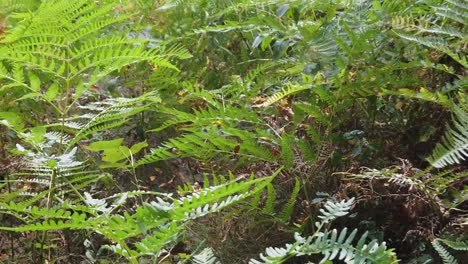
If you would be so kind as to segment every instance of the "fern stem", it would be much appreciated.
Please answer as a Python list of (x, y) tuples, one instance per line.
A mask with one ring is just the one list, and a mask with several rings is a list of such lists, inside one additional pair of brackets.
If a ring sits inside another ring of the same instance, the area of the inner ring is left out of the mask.
[[(311, 207), (308, 203), (307, 208), (309, 216), (308, 215), (311, 228), (312, 233), (313, 232), (315, 231), (315, 227), (314, 222), (312, 219), (313, 211), (312, 213)], [(311, 198), (309, 194), (308, 184), (306, 184), (305, 179), (302, 179), (302, 184), (304, 187), (304, 194), (307, 201), (311, 201)]]
[[(11, 232), (9, 235), (10, 244), (10, 248), (11, 254), (12, 259), (16, 258), (15, 257), (14, 242), (13, 235)], [(5, 177), (7, 181), (8, 194), (11, 194), (11, 185), (10, 178), (8, 172), (7, 174), (6, 172)], [(2, 153), (4, 149), (2, 144)], [(2, 156), (4, 156), (3, 154)]]
[[(51, 177), (51, 181), (49, 187), (50, 191), (47, 198), (47, 211), (51, 210), (52, 202), (53, 198), (54, 200), (55, 194), (55, 189), (57, 173), (57, 169), (53, 168)], [(43, 262), (43, 258), (44, 244), (47, 241), (48, 231), (46, 230), (42, 232), (42, 236), (40, 244), (41, 244), (41, 248), (40, 257), (41, 263)], [(46, 223), (48, 221), (48, 217), (46, 215), (45, 220)], [(49, 250), (49, 257), (50, 255), (50, 248)]]

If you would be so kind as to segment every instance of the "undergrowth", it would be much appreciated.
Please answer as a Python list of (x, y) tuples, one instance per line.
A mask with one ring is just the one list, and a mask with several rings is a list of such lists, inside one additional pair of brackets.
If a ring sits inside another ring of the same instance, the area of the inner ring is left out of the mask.
[(162, 262), (167, 263), (329, 263), (338, 260), (347, 263), (397, 263), (462, 263), (466, 251), (467, 181), (468, 135), (466, 31), (466, 0), (282, 1), (178, 1), (0, 0), (0, 231), (0, 261), (11, 263), (103, 263), (117, 261), (136, 263)]

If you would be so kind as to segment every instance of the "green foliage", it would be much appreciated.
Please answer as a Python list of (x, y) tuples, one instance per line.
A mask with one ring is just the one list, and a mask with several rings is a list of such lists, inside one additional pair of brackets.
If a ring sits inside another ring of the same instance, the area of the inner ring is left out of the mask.
[(441, 143), (436, 146), (431, 156), (428, 160), (433, 166), (437, 168), (441, 168), (453, 164), (458, 163), (464, 160), (468, 157), (468, 111), (462, 107), (455, 106), (453, 107), (454, 115), (453, 121), (455, 129), (448, 127), (445, 135)]
[[(177, 240), (185, 222), (210, 214), (217, 212), (259, 192), (269, 184), (275, 175), (271, 177), (254, 179), (253, 175), (249, 180), (239, 182), (235, 180), (228, 181), (222, 178), (222, 184), (204, 189), (184, 196), (180, 198), (173, 198), (169, 195), (151, 192), (144, 192), (122, 193), (103, 199), (94, 198), (85, 192), (85, 202), (87, 206), (83, 207), (73, 203), (64, 202), (59, 209), (32, 207), (12, 202), (0, 204), (3, 210), (12, 214), (26, 222), (24, 226), (10, 227), (0, 227), (1, 230), (21, 232), (28, 231), (40, 231), (69, 229), (88, 230), (97, 232), (117, 244), (105, 247), (135, 263), (138, 257), (145, 255), (159, 256), (161, 250), (169, 244)], [(136, 212), (118, 212), (118, 208), (124, 204), (130, 196), (150, 195), (155, 200), (137, 208)], [(129, 249), (126, 241), (130, 239), (135, 243), (136, 250)], [(139, 241), (134, 242), (140, 234), (146, 235)]]
[(288, 222), (290, 219), (293, 213), (294, 207), (297, 201), (298, 196), (300, 191), (300, 184), (298, 179), (296, 177), (294, 188), (289, 199), (284, 206), (280, 214), (280, 218), (281, 218), (283, 222)]
[(249, 263), (283, 263), (288, 259), (295, 256), (304, 256), (318, 254), (322, 254), (323, 257), (320, 263), (337, 259), (349, 263), (397, 263), (398, 261), (392, 251), (387, 249), (385, 243), (378, 243), (375, 239), (366, 245), (367, 232), (362, 235), (354, 247), (351, 243), (355, 238), (357, 233), (356, 229), (348, 234), (347, 227), (340, 231), (327, 229), (326, 225), (337, 218), (347, 215), (353, 204), (354, 199), (349, 199), (351, 200), (338, 202), (327, 201), (324, 209), (321, 209), (320, 222), (315, 223), (317, 229), (314, 234), (308, 237), (303, 237), (296, 233), (295, 238), (296, 242), (293, 244), (288, 244), (282, 248), (267, 248), (264, 255), (260, 255), (261, 261), (251, 259)]
[(456, 259), (442, 246), (440, 242), (437, 239), (433, 241), (432, 244), (434, 248), (442, 259), (444, 264), (454, 264), (458, 263)]
[(466, 41), (467, 35), (459, 28), (468, 25), (462, 14), (468, 11), (465, 1), (454, 0), (447, 3), (449, 4), (443, 4), (430, 1), (425, 1), (433, 11), (422, 16), (415, 16), (397, 17), (393, 18), (392, 23), (393, 29), (396, 34), (406, 40), (412, 41), (424, 46), (438, 50), (446, 54), (466, 68), (468, 66), (466, 56), (461, 52), (455, 49)]
[(22, 12), (35, 9), (39, 5), (39, 1), (33, 0), (27, 0), (29, 1), (21, 0), (4, 0), (0, 1), (0, 17), (1, 17), (5, 15), (11, 14), (15, 12), (22, 11)]
[[(307, 206), (310, 191), (330, 190), (335, 187), (327, 177), (335, 170), (352, 171), (359, 167), (391, 162), (388, 157), (426, 153), (412, 153), (413, 136), (429, 126), (431, 132), (424, 134), (424, 143), (431, 144), (440, 131), (437, 125), (445, 109), (453, 112), (453, 123), (428, 160), (437, 169), (467, 159), (466, 70), (465, 0), (431, 1), (386, 0), (382, 1), (240, 1), (171, 1), (100, 1), (78, 0), (26, 1), (0, 0), (0, 177), (4, 179), (0, 195), (0, 212), (15, 217), (22, 226), (2, 226), (3, 231), (42, 231), (42, 244), (46, 245), (47, 231), (67, 229), (95, 231), (114, 243), (104, 247), (134, 262), (160, 258), (182, 236), (186, 222), (237, 204), (236, 209), (226, 214), (237, 218), (260, 217), (260, 222), (274, 222), (290, 232), (289, 224), (299, 226), (307, 220), (296, 218), (298, 212), (308, 220), (315, 217)], [(339, 260), (349, 263), (393, 263), (397, 257), (382, 243), (367, 240), (367, 232), (359, 237), (355, 231), (329, 229), (334, 218), (348, 214), (353, 201), (329, 202), (322, 209), (314, 231), (309, 237), (296, 234), (294, 243), (282, 248), (269, 248), (262, 260), (267, 263), (279, 263), (295, 256), (323, 254), (323, 263)], [(394, 170), (369, 170), (353, 177), (383, 179), (426, 195), (434, 208), (446, 207), (453, 211), (466, 200), (466, 190), (460, 191), (455, 186), (466, 178), (466, 172), (444, 171), (430, 174), (428, 170), (411, 176)], [(205, 177), (202, 191), (192, 185), (203, 172), (219, 173), (228, 171), (265, 173), (282, 166), (286, 169), (280, 184), (296, 182), (281, 189), (269, 177), (235, 182), (235, 174), (216, 185), (216, 177)], [(222, 257), (212, 245), (190, 259), (196, 263), (217, 263), (215, 256)], [(434, 246), (447, 263), (454, 260), (440, 243), (456, 249), (465, 248), (464, 242), (451, 243), (439, 238)], [(150, 190), (170, 189), (181, 182), (184, 197), (154, 192), (126, 191), (135, 187)], [(178, 165), (169, 172), (160, 169), (173, 162)], [(365, 137), (348, 138), (353, 131), (360, 131)], [(107, 185), (104, 194), (99, 179)], [(402, 145), (395, 151), (390, 145)], [(127, 205), (129, 197), (137, 198)], [(248, 203), (237, 203), (249, 197)]]
[(457, 241), (446, 239), (440, 239), (439, 237), (438, 241), (443, 243), (449, 247), (456, 250), (467, 251), (468, 251), (468, 242), (467, 240), (463, 241)]

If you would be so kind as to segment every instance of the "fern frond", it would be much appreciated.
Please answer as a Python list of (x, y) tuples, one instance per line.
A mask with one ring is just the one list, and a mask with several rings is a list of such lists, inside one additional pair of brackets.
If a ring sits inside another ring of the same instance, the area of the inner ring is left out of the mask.
[[(152, 150), (151, 153), (136, 162), (135, 165), (139, 166), (162, 160), (171, 159), (177, 157), (193, 157), (200, 160), (208, 160), (220, 157), (227, 158), (232, 156), (236, 156), (240, 158), (253, 161), (257, 160), (272, 161), (276, 159), (269, 149), (257, 143), (256, 134), (244, 130), (231, 128), (225, 129), (224, 133), (220, 133), (214, 128), (204, 132), (197, 132), (193, 131), (192, 133), (183, 135), (177, 138), (170, 139), (161, 146)], [(237, 153), (235, 150), (238, 148)]]
[(159, 227), (156, 231), (151, 234), (147, 234), (144, 239), (134, 245), (139, 250), (138, 255), (152, 255), (159, 256), (161, 250), (165, 247), (170, 243), (177, 240), (178, 237), (183, 229), (183, 226), (176, 223), (176, 222), (172, 222), (164, 226)]
[[(421, 18), (409, 17), (396, 17), (392, 19), (392, 23), (395, 27), (394, 32), (402, 38), (440, 51), (446, 54), (466, 68), (468, 66), (466, 54), (457, 47), (466, 43), (467, 35), (464, 31), (459, 29), (459, 25), (466, 25), (466, 14), (468, 10), (466, 7), (466, 2), (454, 0), (443, 4), (435, 4), (431, 3), (427, 4), (433, 9), (433, 15), (426, 16)], [(445, 37), (450, 35), (450, 38)]]
[[(362, 235), (355, 246), (351, 244), (355, 238), (357, 233), (357, 229), (353, 230), (350, 234), (346, 228), (340, 231), (335, 230), (337, 229), (321, 231), (323, 224), (337, 217), (347, 214), (353, 200), (336, 203), (331, 202), (326, 204), (326, 211), (322, 211), (323, 221), (317, 224), (319, 230), (314, 234), (306, 238), (301, 236), (295, 232), (295, 243), (291, 244), (287, 244), (281, 248), (266, 248), (265, 253), (260, 255), (261, 261), (252, 259), (248, 262), (252, 264), (267, 263), (283, 263), (288, 259), (295, 256), (314, 255), (319, 254), (324, 255), (320, 263), (324, 263), (327, 261), (340, 260), (346, 263), (398, 263), (394, 253), (386, 247), (385, 243), (378, 243), (375, 239), (367, 244), (365, 243), (367, 236), (367, 232)], [(332, 217), (328, 216), (335, 215)]]
[(294, 103), (292, 107), (297, 108), (314, 118), (320, 123), (321, 123), (326, 126), (328, 126), (332, 125), (331, 118), (324, 113), (322, 109), (317, 105), (313, 104), (299, 103)]
[(338, 202), (327, 201), (325, 205), (324, 204), (324, 209), (320, 209), (321, 215), (318, 216), (321, 220), (324, 223), (328, 223), (334, 220), (339, 217), (347, 215), (349, 212), (354, 203), (354, 198), (351, 198), (351, 199)]
[(460, 241), (451, 240), (445, 239), (439, 239), (441, 238), (437, 239), (437, 240), (443, 243), (449, 247), (456, 250), (467, 251), (468, 251), (468, 240)]
[(255, 113), (247, 109), (243, 109), (231, 106), (227, 106), (220, 109), (211, 108), (196, 110), (192, 113), (177, 110), (168, 108), (161, 108), (160, 112), (174, 116), (173, 118), (166, 121), (159, 127), (148, 131), (153, 132), (158, 132), (175, 125), (182, 124), (190, 124), (192, 128), (196, 129), (208, 126), (223, 126), (236, 127), (241, 124), (245, 126), (246, 124), (263, 126), (264, 124)]
[(294, 164), (295, 155), (294, 154), (294, 146), (293, 144), (294, 140), (294, 136), (288, 135), (283, 135), (280, 142), (281, 146), (281, 159), (284, 165), (287, 169), (291, 168)]
[(222, 263), (218, 261), (214, 251), (212, 248), (208, 247), (206, 248), (205, 248), (200, 252), (198, 254), (194, 255), (191, 256), (192, 262), (195, 264), (220, 264)]
[(466, 13), (468, 12), (467, 3), (462, 0), (448, 0), (449, 5), (432, 5), (431, 7), (435, 10), (435, 14), (442, 17), (446, 18), (446, 19), (455, 21), (461, 24), (466, 26), (468, 24), (466, 18), (467, 18)]
[(274, 187), (272, 184), (268, 184), (270, 185), (267, 185), (267, 189), (265, 203), (263, 210), (262, 208), (262, 213), (268, 214), (272, 214), (274, 212), (274, 208), (276, 199), (276, 192)]
[(385, 89), (381, 89), (385, 94), (389, 94), (407, 97), (409, 98), (418, 99), (435, 103), (439, 104), (449, 109), (452, 105), (451, 99), (445, 94), (441, 92), (432, 92), (424, 88), (420, 88), (419, 92), (410, 89), (402, 88), (397, 91), (393, 91)]
[(80, 214), (76, 212), (72, 214), (70, 211), (65, 211), (61, 209), (55, 210), (44, 208), (33, 207), (30, 209), (19, 206), (15, 204), (10, 203), (9, 205), (1, 205), (2, 207), (15, 212), (24, 214), (25, 213), (29, 214), (35, 218), (47, 218), (48, 220), (41, 222), (33, 224), (28, 224), (21, 226), (12, 227), (8, 227), (0, 226), (0, 230), (19, 232), (32, 231), (45, 231), (49, 230), (72, 229), (84, 229), (89, 228), (90, 223), (86, 221), (87, 217), (86, 214)]
[(442, 259), (444, 264), (458, 264), (457, 260), (442, 246), (438, 240), (439, 239), (436, 239), (432, 241), (432, 244), (434, 248)]
[(445, 166), (457, 163), (468, 158), (468, 112), (464, 109), (455, 105), (453, 108), (454, 114), (453, 119), (454, 125), (454, 129), (447, 127), (447, 131), (441, 143), (437, 144), (432, 154), (427, 160), (436, 168), (441, 168)]
[[(25, 220), (29, 217), (29, 222), (36, 222), (21, 226), (11, 227), (0, 227), (0, 230), (19, 232), (28, 231), (43, 231), (68, 229), (93, 230), (119, 244), (112, 246), (108, 246), (111, 250), (128, 258), (137, 258), (142, 255), (158, 255), (161, 250), (170, 243), (176, 241), (186, 222), (192, 219), (216, 212), (239, 201), (259, 192), (280, 172), (278, 171), (271, 177), (254, 179), (252, 175), (250, 180), (242, 181), (230, 180), (220, 185), (206, 188), (170, 202), (171, 196), (158, 194), (155, 201), (138, 208), (135, 213), (114, 214), (112, 209), (123, 202), (122, 196), (109, 206), (106, 199), (96, 199), (85, 193), (87, 206), (78, 206), (67, 203), (63, 204), (63, 209), (31, 207), (13, 202), (7, 203), (0, 203), (0, 210), (9, 212), (18, 218), (23, 219), (22, 215), (26, 215)], [(138, 237), (142, 233), (147, 235), (142, 239), (135, 242), (136, 250), (127, 251), (123, 245), (125, 239)], [(235, 178), (232, 174), (229, 178)]]
[[(97, 111), (97, 114), (91, 115), (82, 115), (77, 118), (88, 119), (87, 123), (77, 126), (79, 129), (71, 141), (67, 144), (67, 148), (69, 148), (84, 138), (97, 132), (104, 131), (111, 128), (119, 126), (125, 123), (130, 117), (142, 112), (151, 108), (153, 104), (160, 101), (159, 97), (154, 93), (150, 92), (139, 97), (130, 99), (122, 98), (109, 99), (101, 102), (97, 102), (81, 107), (81, 108), (93, 111)], [(77, 117), (72, 118), (76, 119)]]
[(264, 102), (258, 105), (255, 105), (255, 107), (266, 107), (271, 105), (281, 100), (282, 99), (302, 91), (308, 90), (311, 88), (302, 85), (296, 84), (297, 85), (289, 84), (285, 87), (279, 92), (271, 96)]
[(287, 223), (290, 219), (292, 214), (293, 214), (295, 204), (296, 204), (299, 193), (301, 188), (300, 182), (296, 177), (295, 182), (295, 184), (290, 197), (284, 206), (279, 216), (283, 222)]
[[(200, 217), (209, 213), (216, 212), (248, 196), (253, 195), (268, 186), (271, 181), (279, 172), (278, 170), (272, 177), (265, 178), (253, 179), (253, 175), (249, 180), (239, 182), (235, 181), (229, 182), (226, 184), (211, 187), (199, 193), (195, 193), (189, 196), (184, 197), (174, 202), (174, 210), (175, 214), (184, 214), (184, 218), (188, 217), (191, 219)], [(218, 202), (224, 196), (224, 201)], [(256, 188), (249, 189), (254, 186)]]
[[(187, 58), (191, 56), (186, 49), (177, 45), (170, 48), (159, 46), (149, 50), (149, 40), (129, 38), (123, 34), (101, 34), (106, 28), (129, 19), (130, 15), (114, 12), (114, 4), (108, 4), (97, 6), (97, 3), (84, 0), (72, 1), (45, 1), (33, 12), (21, 14), (23, 20), (15, 27), (8, 31), (4, 38), (0, 42), (0, 64), (4, 63), (13, 64), (21, 70), (14, 72), (19, 73), (25, 69), (41, 72), (54, 77), (58, 85), (63, 84), (65, 89), (69, 89), (81, 81), (80, 93), (90, 88), (100, 80), (112, 72), (120, 69), (127, 65), (147, 61), (156, 66), (178, 69), (169, 61), (174, 58)], [(21, 74), (4, 74), (5, 67), (0, 67), (0, 78), (10, 81), (3, 88), (22, 86), (32, 91), (33, 87), (22, 81)]]

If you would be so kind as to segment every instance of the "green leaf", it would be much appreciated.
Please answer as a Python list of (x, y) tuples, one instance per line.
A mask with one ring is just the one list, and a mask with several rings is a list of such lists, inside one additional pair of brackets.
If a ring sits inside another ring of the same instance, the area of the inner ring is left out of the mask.
[(22, 131), (24, 126), (23, 124), (23, 120), (19, 114), (12, 112), (0, 112), (0, 124), (2, 124), (16, 131)]
[(76, 100), (82, 96), (85, 90), (84, 83), (83, 85), (83, 80), (81, 80), (77, 86), (76, 85), (74, 96), (73, 94), (73, 99)]
[(104, 153), (102, 157), (102, 160), (107, 162), (114, 163), (115, 163), (122, 160), (129, 156), (130, 152), (129, 148), (125, 146), (120, 146), (114, 149), (108, 149), (104, 150)]
[(148, 146), (148, 144), (145, 140), (145, 142), (141, 142), (134, 145), (130, 148), (131, 153), (133, 154), (137, 153), (144, 148)]
[(289, 40), (278, 40), (274, 43), (273, 48), (273, 54), (275, 59), (279, 59), (280, 57), (284, 55), (288, 48), (290, 43)]
[(48, 167), (51, 168), (55, 168), (57, 164), (56, 161), (57, 160), (51, 159), (47, 164)]
[(380, 2), (381, 1), (375, 0), (374, 0), (372, 4), (372, 5), (375, 10), (380, 11), (382, 10), (382, 6)]
[(290, 5), (289, 4), (285, 4), (283, 5), (277, 9), (276, 13), (278, 17), (282, 17), (289, 9)]
[[(103, 151), (102, 160), (103, 161), (116, 165), (115, 163), (124, 159), (129, 155), (130, 150), (125, 146), (121, 146), (122, 142), (123, 142), (123, 138), (107, 141), (101, 141), (95, 142), (84, 148), (94, 151)], [(115, 167), (112, 164), (111, 167)]]
[(140, 151), (144, 148), (148, 146), (147, 142), (141, 142), (134, 145), (130, 148), (126, 147), (127, 146), (122, 146), (123, 138), (118, 138), (118, 139), (107, 141), (101, 141), (95, 142), (84, 148), (93, 151), (103, 151), (102, 160), (110, 164), (101, 165), (101, 167), (105, 166), (106, 167), (121, 167), (125, 165), (125, 163), (117, 163), (123, 160)]
[(39, 126), (30, 129), (30, 134), (28, 138), (28, 139), (36, 144), (40, 144), (40, 143), (44, 142), (44, 137), (46, 132), (46, 128), (43, 126)]
[(264, 51), (268, 48), (273, 39), (273, 36), (271, 35), (269, 35), (262, 41), (261, 46), (261, 50)]
[(100, 141), (94, 142), (88, 146), (84, 147), (87, 149), (93, 151), (102, 151), (110, 149), (117, 149), (122, 144), (123, 140), (123, 138), (118, 138), (118, 139), (107, 141)]
[(56, 99), (59, 94), (59, 87), (57, 83), (53, 83), (49, 88), (45, 94), (44, 96), (47, 101), (54, 101), (52, 100)]
[(257, 48), (268, 35), (269, 34), (261, 34), (257, 36), (254, 40), (252, 46), (253, 49)]
[(30, 72), (28, 75), (29, 77), (30, 82), (30, 86), (33, 91), (38, 92), (40, 89), (41, 82), (39, 78), (39, 77), (34, 74)]

